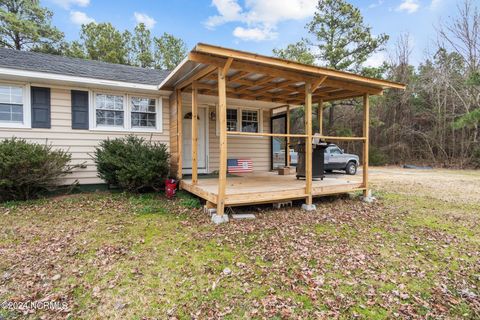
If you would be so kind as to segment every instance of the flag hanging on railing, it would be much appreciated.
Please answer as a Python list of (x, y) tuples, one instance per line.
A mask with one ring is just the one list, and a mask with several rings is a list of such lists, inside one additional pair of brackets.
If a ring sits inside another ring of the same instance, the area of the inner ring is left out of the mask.
[(228, 173), (245, 173), (252, 172), (253, 170), (253, 163), (251, 159), (228, 159), (227, 162)]

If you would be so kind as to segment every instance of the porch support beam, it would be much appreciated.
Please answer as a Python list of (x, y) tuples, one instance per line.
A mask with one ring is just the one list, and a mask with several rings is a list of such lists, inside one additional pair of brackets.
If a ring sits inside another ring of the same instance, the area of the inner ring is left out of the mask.
[(291, 160), (290, 157), (290, 105), (287, 105), (286, 116), (286, 131), (287, 135), (286, 140), (286, 154), (285, 152), (286, 158), (286, 164), (288, 168), (290, 165)]
[(364, 138), (363, 151), (363, 186), (364, 188), (363, 193), (364, 197), (369, 197), (368, 182), (368, 177), (369, 155), (369, 95), (365, 94), (363, 98), (363, 134)]
[(182, 130), (183, 119), (182, 104), (182, 94), (181, 90), (177, 89), (176, 91), (177, 111), (177, 148), (178, 152), (177, 167), (178, 165), (177, 172), (177, 180), (181, 180), (183, 176), (182, 167), (183, 169), (183, 158), (182, 149), (183, 145)]
[(319, 135), (323, 135), (323, 100), (319, 100), (317, 110), (317, 117), (319, 128)]
[(217, 202), (217, 216), (223, 216), (224, 212), (225, 204), (226, 182), (227, 168), (227, 136), (226, 113), (227, 107), (226, 102), (227, 98), (226, 93), (226, 77), (228, 70), (222, 67), (218, 67), (218, 93), (219, 109), (218, 113), (219, 121), (219, 143), (220, 153), (219, 174), (219, 178)]
[(198, 181), (198, 124), (198, 89), (196, 88), (196, 84), (194, 81), (193, 85), (192, 96), (192, 126), (191, 124), (192, 130), (192, 183), (197, 185)]
[(307, 206), (312, 206), (312, 83), (308, 81), (305, 85), (305, 130), (306, 134), (305, 145), (305, 153), (306, 151), (305, 160), (305, 175), (306, 185), (305, 192), (307, 196), (306, 201)]

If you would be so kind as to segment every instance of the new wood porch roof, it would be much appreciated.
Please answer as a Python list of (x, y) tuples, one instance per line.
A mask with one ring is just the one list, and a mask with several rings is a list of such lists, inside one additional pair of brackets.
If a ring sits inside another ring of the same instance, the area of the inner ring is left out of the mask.
[(313, 91), (312, 98), (314, 102), (338, 100), (363, 96), (364, 94), (381, 95), (386, 88), (405, 89), (405, 85), (389, 81), (370, 78), (347, 72), (303, 64), (282, 59), (271, 57), (200, 43), (189, 53), (187, 58), (162, 82), (159, 89), (179, 89), (189, 92), (194, 84), (200, 94), (218, 96), (218, 69), (228, 66), (227, 81), (227, 97), (232, 98), (291, 104), (303, 104), (305, 100), (305, 84), (310, 81)]

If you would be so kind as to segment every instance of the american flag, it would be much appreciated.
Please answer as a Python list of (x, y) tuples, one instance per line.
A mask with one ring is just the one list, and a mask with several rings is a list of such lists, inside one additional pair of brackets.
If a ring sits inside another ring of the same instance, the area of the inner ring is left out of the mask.
[(228, 173), (243, 173), (252, 172), (253, 170), (253, 164), (251, 159), (228, 159), (227, 161)]

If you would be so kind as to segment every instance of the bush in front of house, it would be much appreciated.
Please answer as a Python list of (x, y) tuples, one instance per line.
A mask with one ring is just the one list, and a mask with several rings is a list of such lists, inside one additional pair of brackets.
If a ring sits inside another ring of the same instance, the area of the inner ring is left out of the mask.
[(71, 172), (74, 166), (70, 166), (71, 155), (67, 152), (60, 150), (55, 150), (48, 144), (29, 143), (23, 139), (11, 138), (0, 141), (0, 201), (19, 200), (26, 200), (36, 198), (48, 191), (54, 190), (58, 185), (59, 179)]
[(148, 141), (133, 135), (130, 135), (124, 138), (110, 139), (102, 141), (98, 147), (96, 147), (93, 158), (97, 166), (98, 176), (110, 185), (119, 187), (131, 192), (157, 191), (162, 188), (169, 172), (169, 156), (166, 145), (161, 143)]

